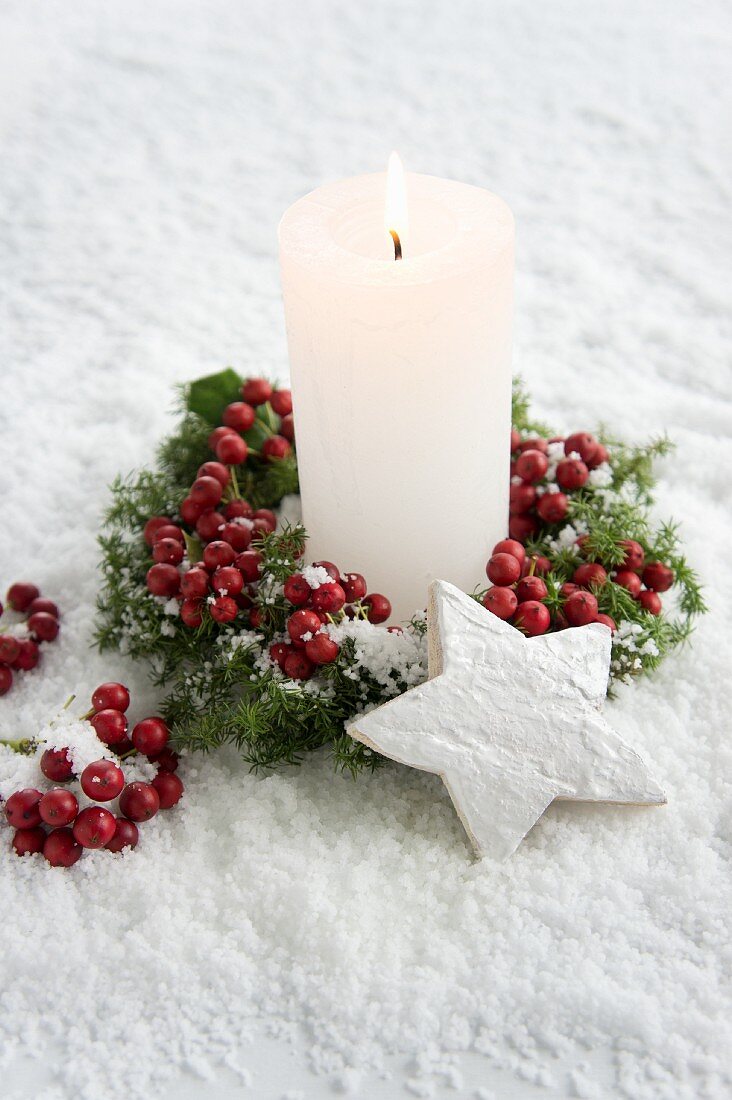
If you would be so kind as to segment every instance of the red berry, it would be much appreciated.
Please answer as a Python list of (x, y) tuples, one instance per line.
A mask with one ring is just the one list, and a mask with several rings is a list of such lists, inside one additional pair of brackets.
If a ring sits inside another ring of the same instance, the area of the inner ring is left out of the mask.
[(571, 582), (564, 582), (561, 586), (559, 592), (560, 597), (565, 600), (574, 593), (580, 590), (580, 586)]
[(100, 806), (91, 806), (81, 811), (76, 819), (73, 828), (74, 839), (85, 848), (94, 849), (103, 848), (112, 838), (116, 830), (116, 819), (110, 811)]
[(657, 592), (664, 592), (671, 588), (675, 580), (675, 576), (673, 570), (662, 562), (652, 562), (645, 566), (643, 573), (643, 582), (647, 588)]
[(638, 601), (644, 609), (653, 615), (659, 615), (662, 610), (662, 603), (661, 599), (655, 591), (647, 590), (642, 590), (638, 596)]
[(273, 392), (270, 398), (270, 403), (275, 413), (282, 417), (286, 416), (292, 413), (293, 404), (291, 392), (289, 389), (281, 389)]
[(613, 633), (618, 629), (614, 619), (610, 616), (600, 612), (596, 617), (594, 621), (602, 624), (608, 627)]
[(525, 449), (519, 456), (516, 462), (516, 471), (517, 475), (527, 482), (536, 482), (542, 479), (546, 474), (548, 467), (548, 461), (546, 455), (539, 450)]
[(251, 378), (246, 380), (242, 387), (241, 391), (244, 401), (252, 405), (257, 406), (261, 405), (269, 401), (272, 395), (273, 391), (271, 384), (265, 378)]
[(183, 520), (189, 527), (195, 527), (205, 510), (203, 506), (190, 498), (186, 498), (180, 505), (180, 513)]
[(106, 845), (106, 849), (116, 853), (121, 851), (126, 847), (133, 848), (137, 845), (139, 838), (139, 831), (136, 825), (131, 821), (123, 817), (115, 817), (115, 831), (112, 837)]
[(307, 609), (299, 609), (290, 616), (287, 622), (287, 630), (290, 637), (294, 641), (302, 641), (304, 635), (309, 634), (315, 635), (319, 630), (321, 625), (321, 621), (318, 615), (314, 611)]
[(148, 755), (158, 753), (166, 747), (170, 736), (168, 727), (161, 717), (149, 717), (137, 723), (133, 729), (131, 737), (134, 746), (141, 754)]
[(509, 492), (509, 511), (511, 516), (516, 515), (522, 515), (529, 511), (534, 505), (537, 498), (536, 489), (531, 485), (524, 482), (520, 483), (511, 484)]
[(340, 651), (339, 645), (325, 633), (317, 633), (305, 644), (305, 653), (308, 659), (316, 665), (324, 665), (333, 662), (337, 657)]
[(179, 591), (180, 577), (178, 571), (173, 564), (157, 563), (147, 571), (146, 581), (148, 589), (153, 595), (168, 598), (175, 596)]
[(225, 518), (230, 521), (237, 518), (241, 518), (252, 519), (254, 514), (253, 508), (247, 501), (240, 499), (234, 499), (227, 504), (224, 510)]
[(524, 547), (519, 541), (509, 538), (498, 541), (493, 548), (492, 555), (503, 553), (509, 554), (517, 558), (522, 567), (527, 555)]
[(175, 566), (182, 561), (185, 553), (184, 547), (177, 539), (166, 537), (157, 539), (153, 547), (153, 558), (156, 563), (162, 563)]
[(204, 606), (202, 598), (187, 598), (182, 601), (180, 608), (180, 617), (185, 626), (194, 629), (200, 626), (203, 620), (203, 610)]
[(5, 805), (5, 815), (8, 822), (13, 828), (33, 828), (39, 825), (42, 819), (39, 810), (39, 804), (43, 794), (35, 788), (26, 788), (13, 793), (8, 799)]
[(487, 563), (486, 570), (488, 578), (494, 585), (503, 586), (510, 585), (518, 581), (521, 575), (521, 565), (516, 557), (507, 553), (493, 554)]
[(233, 621), (236, 617), (238, 613), (238, 608), (234, 599), (228, 596), (219, 596), (209, 604), (209, 611), (211, 616), (216, 622), (225, 623)]
[(519, 581), (516, 588), (516, 596), (519, 604), (529, 601), (542, 601), (547, 595), (547, 588), (546, 584), (542, 578), (534, 575), (526, 577)]
[(260, 579), (261, 575), (261, 564), (263, 560), (262, 555), (257, 551), (248, 550), (236, 556), (234, 564), (240, 570), (246, 583), (253, 583)]
[(71, 867), (81, 856), (83, 851), (82, 847), (76, 840), (71, 828), (59, 828), (54, 830), (46, 837), (43, 849), (43, 854), (46, 860), (53, 866)]
[(168, 524), (158, 529), (153, 542), (153, 557), (155, 547), (162, 539), (170, 539), (184, 546), (185, 541), (183, 533), (180, 527), (175, 524)]
[(207, 508), (214, 508), (219, 502), (223, 494), (223, 486), (220, 480), (214, 477), (208, 476), (203, 476), (196, 479), (191, 487), (189, 494), (189, 498), (195, 502), (199, 502)]
[(235, 430), (227, 426), (219, 426), (210, 433), (207, 440), (207, 445), (211, 451), (215, 451), (220, 440), (226, 436), (236, 435), (237, 434)]
[(383, 623), (391, 616), (392, 608), (390, 601), (384, 595), (377, 593), (370, 593), (362, 601), (363, 606), (368, 609), (367, 614), (368, 621), (376, 625)]
[(5, 664), (13, 664), (17, 658), (20, 652), (20, 641), (12, 635), (7, 634), (5, 635), (0, 635), (0, 663)]
[(613, 577), (615, 583), (626, 589), (636, 599), (641, 591), (641, 581), (637, 574), (629, 570), (619, 570)]
[(73, 777), (73, 765), (66, 748), (59, 749), (46, 749), (42, 755), (40, 762), (40, 769), (47, 778), (54, 782), (65, 782)]
[(246, 461), (248, 454), (248, 446), (245, 440), (240, 436), (232, 433), (222, 437), (216, 445), (215, 452), (218, 459), (222, 462), (228, 465), (238, 465)]
[(558, 492), (548, 492), (539, 497), (537, 505), (537, 513), (544, 522), (553, 524), (558, 523), (565, 519), (568, 512), (568, 498), (564, 493)]
[(160, 771), (164, 771), (175, 772), (179, 765), (180, 758), (177, 753), (168, 746), (167, 746), (159, 752), (148, 755), (148, 759), (157, 765)]
[(546, 455), (548, 451), (548, 444), (546, 440), (538, 437), (533, 437), (520, 442), (517, 448), (519, 453), (524, 453), (529, 450), (537, 450)]
[(59, 632), (59, 623), (54, 617), (45, 612), (36, 612), (29, 617), (27, 625), (32, 634), (37, 640), (50, 642), (56, 638)]
[(234, 596), (238, 595), (242, 591), (244, 584), (244, 579), (240, 571), (232, 566), (224, 566), (215, 571), (212, 578), (212, 587), (218, 594)]
[(180, 583), (180, 591), (183, 596), (190, 599), (199, 599), (205, 596), (209, 589), (209, 576), (205, 569), (198, 565), (196, 565), (181, 576)]
[(333, 582), (328, 582), (313, 590), (311, 598), (311, 606), (317, 611), (321, 611), (327, 614), (334, 614), (341, 610), (346, 601), (346, 595), (344, 589), (339, 583)]
[(582, 563), (575, 571), (571, 580), (580, 587), (602, 586), (606, 584), (608, 578), (606, 570), (598, 563)]
[(134, 782), (126, 785), (120, 796), (119, 805), (122, 815), (135, 822), (147, 820), (153, 817), (158, 811), (160, 804), (158, 793), (152, 785), (141, 782)]
[(20, 640), (19, 645), (19, 652), (16, 658), (12, 663), (12, 667), (17, 670), (28, 671), (36, 667), (40, 659), (40, 651), (37, 642), (29, 638)]
[(110, 708), (123, 713), (128, 709), (130, 701), (129, 690), (119, 682), (106, 682), (97, 687), (93, 693), (91, 699), (93, 710), (98, 711)]
[(584, 590), (581, 590), (570, 595), (565, 604), (563, 610), (565, 616), (570, 625), (575, 627), (585, 625), (595, 620), (598, 613), (597, 601), (594, 595)]
[(101, 759), (88, 765), (83, 771), (80, 778), (80, 782), (82, 789), (87, 796), (100, 802), (110, 801), (118, 796), (125, 784), (123, 770), (111, 760)]
[(311, 593), (311, 589), (309, 584), (301, 574), (294, 574), (287, 578), (284, 584), (284, 596), (290, 603), (297, 607), (304, 606), (309, 600)]
[(11, 585), (7, 592), (6, 599), (7, 606), (18, 612), (23, 612), (27, 610), (30, 605), (40, 594), (39, 589), (33, 584), (26, 582), (18, 582)]
[(222, 420), (224, 425), (238, 432), (244, 433), (251, 429), (256, 418), (255, 410), (253, 406), (245, 402), (235, 402), (228, 405), (224, 410)]
[(340, 573), (338, 567), (332, 562), (326, 560), (323, 560), (312, 563), (314, 568), (323, 568), (328, 574), (332, 581), (340, 583)]
[(242, 552), (248, 548), (252, 539), (253, 526), (247, 523), (227, 522), (222, 527), (219, 532), (219, 538), (223, 541), (227, 542), (233, 548), (236, 553)]
[(50, 826), (65, 826), (74, 821), (79, 811), (78, 800), (70, 790), (62, 788), (56, 788), (43, 795), (38, 805), (38, 809), (42, 820)]
[(587, 464), (593, 460), (596, 454), (598, 447), (597, 440), (589, 432), (576, 432), (565, 438), (564, 445), (564, 449), (565, 455), (569, 456), (574, 453), (578, 454), (581, 460)]
[(31, 855), (42, 852), (46, 839), (46, 834), (42, 827), (38, 826), (32, 828), (22, 828), (15, 831), (12, 842), (12, 846), (15, 852), (19, 856)]
[(171, 520), (166, 517), (154, 516), (147, 521), (143, 529), (143, 536), (145, 541), (149, 546), (153, 545), (157, 531), (162, 527), (170, 524)]
[(556, 479), (561, 488), (570, 491), (578, 489), (585, 485), (589, 476), (589, 472), (587, 467), (583, 461), (579, 460), (566, 458), (558, 464), (556, 472)]
[(351, 603), (360, 601), (367, 593), (367, 585), (364, 577), (359, 573), (345, 573), (340, 580), (347, 602)]
[(116, 745), (127, 735), (128, 723), (124, 713), (112, 708), (108, 708), (97, 712), (91, 717), (90, 722), (100, 740), (107, 745)]
[(221, 528), (225, 525), (225, 518), (222, 513), (215, 511), (209, 511), (203, 513), (196, 523), (196, 532), (203, 541), (207, 542), (218, 539)]
[(266, 439), (262, 445), (261, 450), (262, 457), (268, 460), (280, 460), (286, 457), (291, 451), (291, 447), (288, 441), (283, 437), (279, 435), (275, 435)]
[(625, 570), (631, 570), (635, 572), (639, 572), (643, 569), (645, 554), (642, 546), (635, 540), (626, 539), (621, 541), (619, 545), (625, 550), (625, 557), (619, 568)]
[(57, 620), (60, 618), (58, 606), (51, 600), (43, 597), (38, 597), (32, 601), (27, 610), (30, 615), (36, 612), (43, 612), (47, 613)]
[(291, 443), (293, 443), (295, 437), (294, 424), (294, 419), (292, 415), (288, 414), (283, 417), (280, 424), (280, 434)]
[(534, 600), (530, 600), (524, 603), (520, 603), (513, 621), (517, 628), (530, 637), (543, 634), (548, 630), (551, 623), (551, 617), (548, 609), (544, 604)]
[(292, 651), (292, 647), (285, 643), (281, 642), (270, 645), (269, 654), (270, 658), (282, 669), (284, 669), (284, 664), (288, 656)]
[(517, 607), (518, 602), (516, 594), (512, 588), (503, 586), (492, 586), (486, 593), (483, 599), (483, 605), (500, 619), (507, 620), (513, 615)]
[[(197, 478), (202, 478), (207, 477), (216, 479), (224, 489), (229, 484), (230, 478), (230, 473), (227, 467), (221, 463), (216, 461), (206, 461), (199, 469), (197, 473)], [(191, 498), (196, 499), (196, 495), (191, 491)]]
[(596, 450), (593, 456), (589, 459), (585, 459), (586, 463), (590, 469), (596, 468), (601, 464), (609, 461), (609, 454), (605, 446), (598, 442)]
[(160, 809), (168, 809), (175, 805), (180, 799), (184, 791), (184, 786), (178, 776), (170, 772), (160, 771), (152, 781), (152, 785), (157, 792), (159, 797)]
[(538, 523), (532, 516), (524, 515), (511, 515), (509, 519), (509, 534), (512, 539), (519, 541), (525, 541), (535, 534), (538, 528)]
[(521, 442), (521, 438), (520, 434), (516, 429), (512, 429), (510, 435), (510, 450), (513, 454), (518, 448)]
[(304, 680), (309, 679), (312, 675), (314, 671), (314, 666), (304, 653), (297, 651), (292, 651), (286, 657), (283, 668), (285, 675), (291, 679)]
[(266, 525), (269, 531), (274, 532), (277, 526), (277, 518), (272, 510), (264, 508), (260, 508), (255, 511), (253, 515), (253, 521), (260, 521)]
[(0, 696), (6, 695), (11, 688), (13, 683), (13, 671), (6, 665), (2, 664), (0, 667)]
[(249, 625), (251, 629), (258, 630), (262, 625), (265, 620), (265, 615), (261, 608), (257, 607), (253, 607), (250, 612), (249, 617)]
[(203, 555), (203, 560), (205, 567), (210, 571), (214, 571), (222, 567), (231, 565), (234, 561), (236, 557), (236, 553), (230, 544), (222, 540), (218, 540), (209, 543), (204, 550)]

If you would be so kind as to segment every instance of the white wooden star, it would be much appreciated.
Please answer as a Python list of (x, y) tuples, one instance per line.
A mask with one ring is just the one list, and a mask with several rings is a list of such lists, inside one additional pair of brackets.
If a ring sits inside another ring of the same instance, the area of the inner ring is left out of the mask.
[(600, 712), (608, 681), (611, 638), (608, 628), (597, 623), (529, 639), (447, 582), (436, 581), (431, 584), (428, 612), (428, 681), (354, 721), (348, 733), (381, 754), (408, 765), (440, 775), (478, 855), (507, 859), (553, 799), (660, 805), (667, 800), (640, 757), (613, 730)]

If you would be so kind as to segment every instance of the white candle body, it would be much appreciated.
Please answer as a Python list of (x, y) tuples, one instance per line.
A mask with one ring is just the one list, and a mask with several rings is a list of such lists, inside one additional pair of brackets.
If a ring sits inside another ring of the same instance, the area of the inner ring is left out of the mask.
[(407, 175), (410, 230), (403, 241), (404, 259), (397, 262), (383, 220), (385, 175), (364, 176), (324, 186), (292, 205), (280, 223), (280, 253), (304, 523), (309, 533), (308, 560), (326, 559), (365, 576), (370, 591), (383, 592), (392, 602), (395, 620), (406, 619), (426, 605), (429, 582), (439, 577), (467, 591), (485, 582), (485, 562), (494, 543), (507, 534), (508, 515), (513, 259), (513, 218), (505, 202), (484, 190), (432, 177)]

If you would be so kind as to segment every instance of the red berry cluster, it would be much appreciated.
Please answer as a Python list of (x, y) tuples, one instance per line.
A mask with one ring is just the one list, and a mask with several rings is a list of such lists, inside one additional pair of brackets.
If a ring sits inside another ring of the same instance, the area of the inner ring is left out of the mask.
[[(59, 632), (59, 609), (54, 602), (41, 596), (38, 587), (28, 582), (18, 582), (11, 585), (6, 596), (7, 609), (27, 615), (26, 626), (30, 636), (21, 638), (9, 633), (0, 633), (0, 696), (6, 694), (12, 686), (15, 672), (32, 670), (39, 662), (41, 656), (40, 643), (54, 641)], [(0, 616), (3, 616), (3, 606), (0, 602)]]
[[(614, 632), (618, 628), (612, 617), (599, 611), (597, 594), (610, 580), (628, 590), (646, 610), (655, 615), (661, 612), (661, 601), (658, 592), (667, 590), (674, 582), (674, 572), (662, 562), (644, 563), (644, 549), (634, 540), (623, 540), (620, 544), (625, 551), (625, 559), (611, 577), (600, 562), (586, 561), (577, 566), (571, 580), (562, 584), (559, 590), (560, 607), (552, 613), (546, 603), (548, 588), (544, 578), (551, 570), (550, 560), (541, 556), (528, 557), (524, 546), (515, 539), (507, 539), (497, 543), (486, 567), (487, 576), (493, 585), (483, 596), (483, 605), (500, 618), (509, 621), (528, 636), (542, 635), (551, 629), (557, 630), (600, 622)], [(576, 541), (581, 551), (586, 544), (586, 535)]]
[[(554, 524), (562, 522), (567, 515), (569, 507), (568, 493), (586, 486), (591, 471), (609, 459), (607, 449), (588, 432), (576, 432), (564, 438), (558, 437), (547, 440), (537, 437), (522, 440), (518, 432), (514, 429), (511, 434), (511, 474), (509, 536), (523, 543), (536, 534), (542, 524)], [(565, 457), (556, 465), (555, 481), (547, 484), (546, 479), (549, 468), (549, 444), (563, 444)], [(547, 491), (539, 492), (540, 486)]]
[[(180, 522), (160, 516), (150, 518), (144, 528), (144, 537), (151, 549), (154, 563), (148, 571), (146, 580), (149, 591), (156, 596), (179, 599), (182, 623), (191, 628), (199, 627), (207, 613), (218, 623), (232, 622), (241, 611), (248, 612), (249, 625), (256, 630), (261, 624), (261, 615), (253, 600), (254, 586), (260, 578), (261, 555), (250, 545), (276, 529), (276, 516), (268, 509), (255, 509), (240, 495), (234, 468), (254, 455), (243, 436), (255, 423), (257, 406), (266, 404), (279, 419), (279, 433), (269, 435), (255, 456), (269, 462), (281, 459), (290, 453), (294, 435), (291, 392), (286, 389), (274, 390), (266, 379), (252, 378), (242, 385), (242, 401), (231, 403), (223, 412), (223, 424), (210, 433), (208, 444), (215, 457), (201, 466), (187, 496), (180, 505)], [(204, 546), (203, 560), (185, 571), (186, 546), (183, 526), (192, 531)]]
[[(251, 545), (264, 534), (274, 532), (277, 523), (274, 513), (267, 509), (255, 510), (242, 498), (233, 498), (219, 510), (211, 509), (201, 514), (194, 527), (204, 547), (202, 560), (182, 571), (185, 555), (185, 541), (182, 527), (166, 517), (153, 517), (145, 524), (144, 537), (151, 549), (155, 563), (148, 571), (146, 580), (149, 591), (155, 595), (179, 600), (181, 621), (191, 629), (200, 626), (206, 613), (219, 623), (231, 622), (242, 611), (248, 612), (249, 625), (255, 629), (262, 623), (259, 611), (254, 605), (255, 586), (261, 576), (262, 555)], [(202, 466), (192, 491), (203, 481), (211, 479), (201, 472), (216, 465), (228, 479), (229, 471), (221, 464), (208, 462)], [(223, 482), (217, 481), (220, 490)]]
[[(636, 540), (624, 539), (619, 544), (626, 556), (617, 568), (609, 573), (599, 562), (587, 561), (577, 567), (570, 582), (565, 583), (561, 588), (562, 595), (571, 598), (578, 588), (591, 587), (596, 591), (601, 590), (610, 580), (625, 589), (645, 610), (653, 615), (659, 615), (662, 610), (662, 602), (659, 594), (671, 588), (675, 580), (675, 575), (671, 567), (660, 561), (646, 562), (644, 549)], [(587, 536), (581, 536), (576, 542), (582, 553), (586, 553)], [(609, 616), (599, 616), (597, 621), (609, 620)]]
[(340, 648), (325, 629), (327, 623), (336, 621), (333, 616), (354, 618), (360, 615), (376, 625), (385, 622), (391, 614), (391, 603), (384, 595), (377, 593), (368, 594), (366, 581), (360, 573), (341, 573), (336, 565), (328, 561), (318, 561), (313, 566), (324, 569), (330, 580), (313, 587), (302, 573), (296, 573), (287, 578), (284, 585), (284, 594), (287, 601), (297, 609), (289, 615), (286, 625), (288, 640), (270, 646), (270, 656), (290, 679), (306, 680), (312, 676), (316, 667), (332, 663), (338, 656)]
[[(121, 683), (111, 682), (100, 685), (92, 695), (92, 708), (87, 716), (101, 741), (119, 755), (139, 753), (157, 765), (158, 771), (151, 783), (126, 782), (122, 767), (106, 757), (90, 763), (78, 776), (82, 792), (96, 803), (80, 810), (78, 798), (68, 787), (54, 787), (45, 793), (35, 788), (26, 788), (11, 794), (5, 805), (5, 815), (14, 832), (12, 846), (19, 856), (41, 852), (51, 865), (70, 867), (81, 857), (84, 848), (118, 852), (127, 847), (134, 848), (138, 841), (138, 824), (151, 818), (161, 809), (170, 808), (178, 802), (185, 788), (176, 773), (179, 756), (168, 747), (169, 731), (162, 719), (153, 716), (136, 723), (129, 738), (126, 712), (130, 702), (129, 692)], [(40, 767), (42, 774), (54, 783), (68, 783), (76, 778), (67, 748), (45, 750), (41, 758)], [(115, 816), (108, 807), (98, 803), (109, 803), (117, 798), (119, 814)]]

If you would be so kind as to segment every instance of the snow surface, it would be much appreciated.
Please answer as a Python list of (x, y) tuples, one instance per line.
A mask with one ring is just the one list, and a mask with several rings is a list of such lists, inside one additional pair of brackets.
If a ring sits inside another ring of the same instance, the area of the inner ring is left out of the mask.
[[(231, 753), (184, 766), (187, 793), (180, 809), (149, 823), (134, 854), (86, 856), (68, 873), (2, 854), (2, 1058), (24, 1048), (42, 1059), (54, 1038), (65, 1048), (56, 1097), (134, 1097), (184, 1065), (202, 1072), (233, 1057), (250, 1017), (306, 1024), (316, 1067), (346, 1077), (398, 1048), (422, 1057), (412, 1095), (429, 1095), (439, 1057), (473, 1048), (531, 1081), (601, 1097), (583, 1046), (612, 1047), (613, 1097), (675, 1099), (728, 1096), (730, 1084), (730, 707), (730, 314), (730, 12), (723, 0), (583, 2), (376, 0), (369, 4), (131, 1), (123, 5), (5, 0), (0, 11), (0, 329), (3, 582), (32, 578), (64, 609), (63, 636), (0, 705), (2, 736), (33, 734), (75, 690), (83, 698), (100, 679), (121, 678), (132, 686), (137, 716), (155, 710), (143, 669), (89, 650), (96, 580), (94, 540), (107, 483), (118, 470), (148, 459), (169, 423), (172, 385), (230, 362), (243, 371), (287, 375), (274, 232), (287, 204), (326, 179), (381, 168), (393, 147), (409, 167), (489, 186), (511, 203), (518, 225), (516, 367), (526, 376), (541, 414), (565, 430), (605, 423), (629, 440), (668, 430), (679, 448), (664, 464), (658, 513), (679, 517), (692, 562), (709, 578), (712, 609), (687, 653), (669, 661), (653, 682), (622, 690), (609, 715), (619, 732), (647, 758), (670, 796), (664, 810), (553, 806), (505, 868), (472, 862), (459, 824), (438, 779), (396, 768), (355, 783), (332, 774), (325, 758), (270, 777), (251, 777)], [(562, 1082), (555, 1073), (569, 1052), (577, 1068)]]

